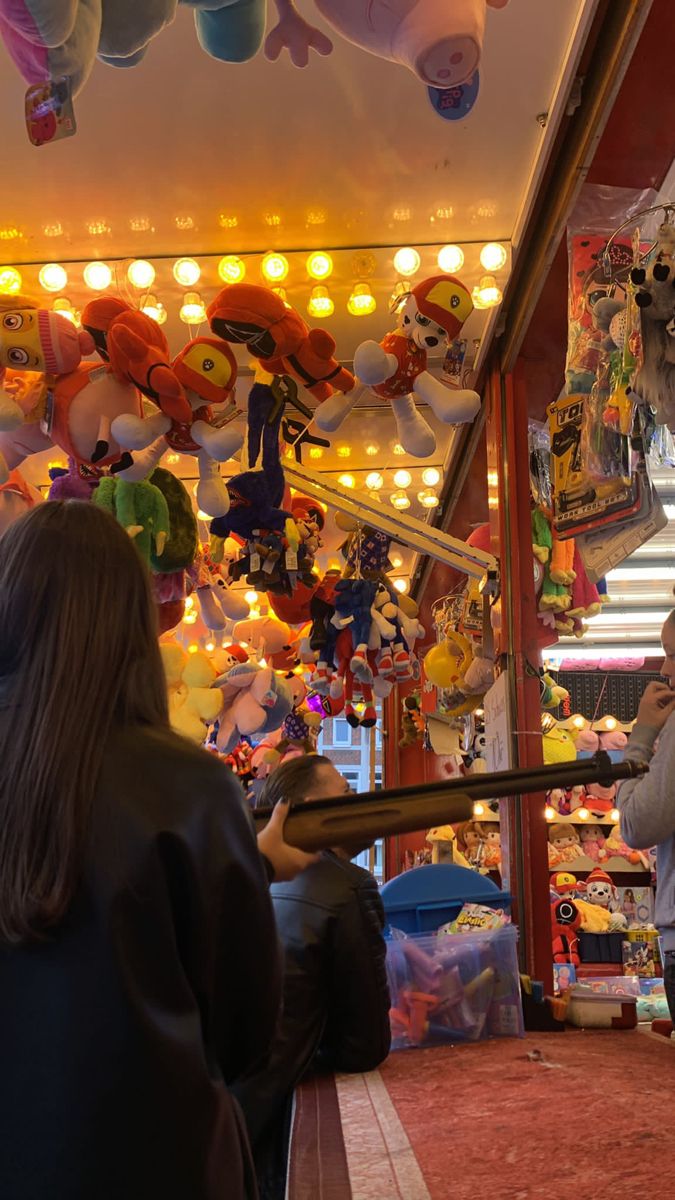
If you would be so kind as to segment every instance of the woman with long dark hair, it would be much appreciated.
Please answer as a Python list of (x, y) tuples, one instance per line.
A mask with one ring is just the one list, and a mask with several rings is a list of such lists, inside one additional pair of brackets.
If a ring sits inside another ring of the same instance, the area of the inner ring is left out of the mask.
[(168, 727), (166, 694), (148, 575), (128, 535), (94, 505), (45, 503), (17, 522), (0, 541), (0, 1195), (3, 1200), (238, 1200), (256, 1195), (243, 1121), (227, 1086), (263, 1062), (275, 1027), (281, 985), (268, 877), (290, 878), (308, 859), (283, 844), (283, 811), (260, 837), (268, 867), (258, 851), (239, 786), (222, 763), (174, 735)]

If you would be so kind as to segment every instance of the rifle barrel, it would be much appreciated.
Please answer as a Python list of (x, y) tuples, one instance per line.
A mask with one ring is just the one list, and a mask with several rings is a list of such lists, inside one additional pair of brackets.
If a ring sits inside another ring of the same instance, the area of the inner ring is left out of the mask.
[[(291, 807), (285, 826), (285, 837), (288, 843), (309, 852), (343, 844), (368, 843), (376, 838), (420, 830), (442, 824), (454, 824), (472, 818), (474, 802), (547, 791), (555, 787), (571, 787), (596, 782), (606, 786), (623, 779), (634, 778), (647, 772), (647, 764), (629, 761), (613, 764), (606, 752), (600, 751), (591, 758), (547, 767), (524, 768), (496, 773), (484, 773), (421, 786), (405, 787), (303, 802)], [(271, 813), (270, 808), (258, 808), (253, 813), (257, 833), (265, 826)]]

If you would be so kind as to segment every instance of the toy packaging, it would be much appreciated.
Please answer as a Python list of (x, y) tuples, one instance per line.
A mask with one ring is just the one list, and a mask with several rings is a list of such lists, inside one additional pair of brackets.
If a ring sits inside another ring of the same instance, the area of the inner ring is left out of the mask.
[(524, 1035), (517, 951), (517, 930), (513, 925), (457, 935), (406, 935), (393, 931), (387, 946), (387, 973), (391, 999), (392, 1050), (425, 1045), (474, 1041), (491, 1037), (515, 1037)]
[(576, 967), (570, 963), (553, 963), (554, 981), (554, 991), (558, 995), (564, 992), (576, 982)]
[(486, 906), (467, 903), (463, 907), (456, 919), (440, 928), (437, 934), (468, 934), (481, 930), (500, 929), (510, 922), (510, 917), (501, 910), (495, 910)]
[(638, 930), (626, 932), (622, 946), (623, 966), (625, 975), (636, 975), (642, 978), (653, 978), (658, 974), (657, 967), (659, 961), (657, 940), (659, 935), (654, 931)]
[(644, 929), (653, 925), (654, 917), (654, 895), (651, 887), (634, 887), (617, 887), (617, 896), (620, 911), (625, 915), (629, 929)]

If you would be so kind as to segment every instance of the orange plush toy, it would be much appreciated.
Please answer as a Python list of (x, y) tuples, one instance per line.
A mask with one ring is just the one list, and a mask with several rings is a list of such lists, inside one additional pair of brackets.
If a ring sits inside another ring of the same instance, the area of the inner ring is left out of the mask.
[(354, 377), (334, 357), (336, 345), (330, 334), (321, 329), (309, 329), (299, 314), (267, 287), (245, 284), (232, 284), (221, 291), (206, 311), (211, 329), (219, 337), (234, 344), (246, 344), (253, 355), (261, 360), (270, 374), (288, 374), (298, 381), (318, 400), (323, 401), (332, 395), (334, 390), (349, 392), (355, 387)]
[(131, 384), (151, 400), (173, 421), (189, 423), (191, 419), (191, 410), (183, 389), (170, 364), (170, 352), (168, 343), (157, 322), (119, 298), (113, 297), (98, 297), (87, 304), (82, 314), (82, 326), (93, 338), (100, 357), (109, 364), (116, 377), (122, 381)]

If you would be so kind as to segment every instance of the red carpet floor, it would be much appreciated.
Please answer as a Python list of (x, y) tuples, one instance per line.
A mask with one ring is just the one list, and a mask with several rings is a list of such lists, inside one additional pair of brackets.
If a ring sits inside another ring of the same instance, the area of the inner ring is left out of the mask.
[(378, 1071), (365, 1076), (343, 1077), (313, 1094), (304, 1142), (313, 1148), (289, 1191), (289, 1200), (509, 1200), (632, 1200), (643, 1192), (670, 1193), (669, 1170), (675, 1155), (675, 1127), (671, 1108), (675, 1087), (675, 1045), (634, 1032), (567, 1032), (563, 1034), (531, 1035), (524, 1039), (396, 1053)]

